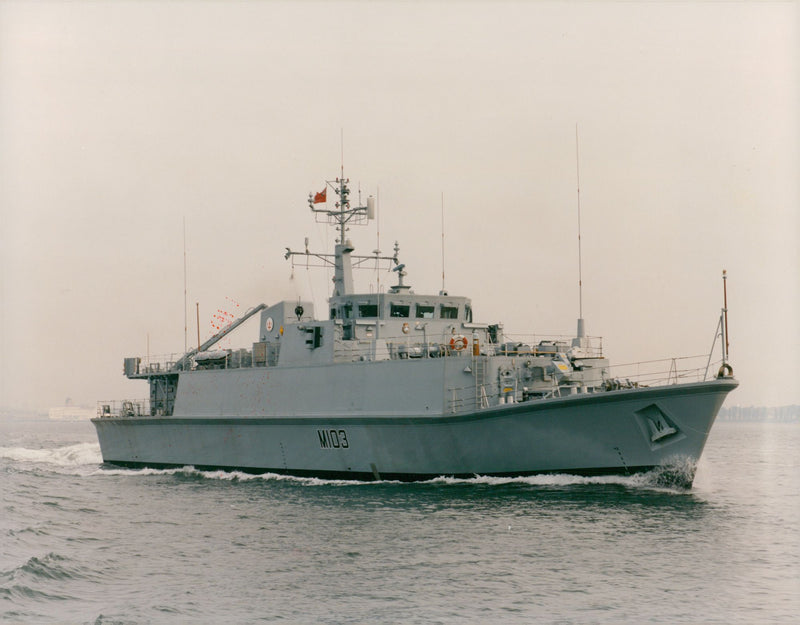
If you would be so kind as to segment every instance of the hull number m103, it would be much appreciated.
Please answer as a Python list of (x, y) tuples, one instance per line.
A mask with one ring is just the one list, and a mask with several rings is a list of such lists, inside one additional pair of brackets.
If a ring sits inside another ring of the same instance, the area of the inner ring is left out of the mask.
[(337, 430), (331, 429), (329, 430), (317, 430), (320, 446), (324, 449), (332, 449), (349, 448), (349, 443), (347, 437), (346, 431), (342, 429)]

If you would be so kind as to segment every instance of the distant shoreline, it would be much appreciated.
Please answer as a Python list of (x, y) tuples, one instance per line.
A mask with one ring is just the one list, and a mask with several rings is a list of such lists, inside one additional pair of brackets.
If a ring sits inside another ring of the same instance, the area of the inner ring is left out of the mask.
[(719, 411), (718, 420), (728, 422), (764, 422), (787, 423), (800, 423), (800, 405), (787, 405), (778, 407), (750, 406), (740, 406), (724, 407)]

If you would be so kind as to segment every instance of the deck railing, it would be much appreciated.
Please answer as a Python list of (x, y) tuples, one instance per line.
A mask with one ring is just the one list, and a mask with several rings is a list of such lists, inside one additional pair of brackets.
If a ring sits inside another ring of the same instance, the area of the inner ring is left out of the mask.
[(526, 392), (520, 385), (511, 393), (503, 393), (495, 381), (485, 382), (457, 387), (447, 387), (444, 394), (446, 412), (452, 414), (467, 412), (514, 402), (572, 396), (584, 393), (604, 393), (637, 388), (669, 386), (684, 383), (701, 382), (717, 377), (722, 361), (710, 362), (707, 355), (679, 357), (623, 364), (605, 367), (602, 385), (595, 387), (585, 387), (570, 381), (568, 376), (559, 383), (554, 379), (550, 389), (542, 393), (541, 386), (533, 392)]
[(136, 399), (134, 400), (102, 400), (97, 402), (97, 417), (134, 417), (151, 416), (150, 405), (149, 399)]
[(694, 356), (678, 357), (613, 365), (608, 367), (609, 373), (609, 380), (623, 383), (627, 386), (660, 386), (679, 383), (704, 381), (715, 377), (723, 361), (709, 362), (708, 354)]
[[(335, 362), (438, 358), (473, 356), (472, 336), (468, 335), (454, 335), (445, 341), (435, 340), (424, 341), (417, 333), (413, 335), (383, 336), (378, 344), (372, 337), (366, 337), (359, 342), (334, 343), (333, 358)], [(570, 351), (572, 337), (559, 335), (538, 335), (506, 334), (503, 343), (479, 343), (480, 354), (487, 356), (502, 355), (523, 357), (528, 356), (549, 356)], [(276, 344), (262, 354), (254, 356), (254, 350), (244, 348), (217, 350), (221, 355), (217, 360), (199, 360), (196, 355), (185, 361), (187, 370), (203, 369), (232, 369), (269, 366), (276, 364), (280, 347)], [(158, 375), (178, 371), (184, 362), (184, 355), (173, 353), (139, 359), (126, 374), (136, 376)], [(587, 337), (587, 346), (582, 349), (586, 357), (602, 358), (602, 337)]]
[[(495, 380), (476, 380), (465, 386), (444, 388), (444, 409), (447, 414), (456, 414), (474, 411), (520, 401), (564, 397), (584, 393), (603, 393), (636, 388), (665, 386), (693, 382), (700, 382), (716, 377), (722, 361), (709, 362), (707, 355), (688, 356), (613, 365), (605, 368), (602, 386), (587, 388), (569, 382), (568, 378), (559, 384), (554, 380), (550, 390), (542, 393), (541, 388), (535, 393), (526, 394), (519, 384), (512, 393), (502, 392)], [(98, 401), (98, 417), (135, 417), (151, 415), (149, 399)], [(478, 371), (478, 360), (469, 355), (463, 354)]]

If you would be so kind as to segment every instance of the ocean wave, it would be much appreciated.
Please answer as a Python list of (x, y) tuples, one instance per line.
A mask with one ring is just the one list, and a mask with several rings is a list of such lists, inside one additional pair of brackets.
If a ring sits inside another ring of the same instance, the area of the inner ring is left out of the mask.
[[(53, 601), (72, 600), (75, 598), (68, 595), (57, 595), (37, 590), (26, 585), (15, 584), (10, 586), (0, 586), (0, 599), (12, 601), (19, 599), (38, 601)], [(10, 622), (31, 622), (28, 618), (20, 619), (13, 618)], [(18, 613), (4, 613), (2, 620), (9, 616), (18, 616)]]
[(118, 620), (114, 617), (104, 615), (100, 614), (93, 623), (93, 625), (126, 625), (131, 621), (127, 620)]
[(22, 589), (30, 587), (21, 582), (41, 580), (66, 580), (83, 578), (87, 577), (86, 573), (79, 567), (70, 566), (69, 559), (52, 552), (40, 557), (32, 556), (24, 563), (11, 570), (0, 572), (0, 580), (2, 580), (2, 588), (7, 591), (13, 588)]
[(0, 459), (4, 459), (21, 462), (44, 464), (62, 467), (73, 467), (89, 465), (96, 465), (102, 463), (102, 459), (99, 444), (95, 443), (80, 443), (62, 447), (33, 449), (21, 447), (0, 447)]
[(48, 579), (68, 579), (74, 576), (64, 567), (65, 558), (53, 553), (49, 553), (41, 558), (36, 557), (32, 557), (23, 565), (16, 570), (28, 574), (34, 577)]

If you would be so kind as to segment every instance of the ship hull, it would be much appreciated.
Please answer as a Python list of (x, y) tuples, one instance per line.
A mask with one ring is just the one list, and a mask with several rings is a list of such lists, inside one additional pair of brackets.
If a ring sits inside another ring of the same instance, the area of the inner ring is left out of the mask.
[(585, 394), (496, 406), (462, 414), (399, 416), (339, 415), (287, 416), (242, 416), (106, 417), (93, 419), (105, 463), (129, 467), (178, 467), (190, 465), (200, 469), (238, 470), (253, 473), (274, 473), (327, 478), (425, 480), (440, 476), (520, 476), (544, 473), (599, 474), (631, 474), (676, 461), (694, 463), (701, 455), (710, 429), (726, 395), (738, 385), (734, 379), (723, 379), (706, 382)]

